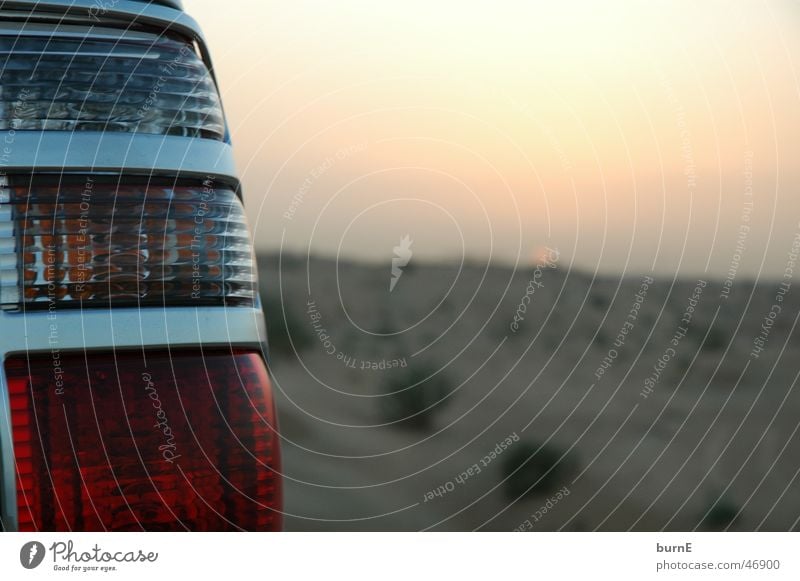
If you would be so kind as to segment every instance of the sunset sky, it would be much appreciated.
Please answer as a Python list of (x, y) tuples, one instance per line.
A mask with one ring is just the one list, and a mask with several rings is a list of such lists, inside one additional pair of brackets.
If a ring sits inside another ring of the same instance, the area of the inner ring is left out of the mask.
[(412, 237), (414, 257), (426, 259), (476, 259), (529, 264), (545, 245), (560, 249), (563, 263), (605, 272), (675, 272), (724, 276), (740, 247), (743, 273), (782, 274), (793, 237), (800, 229), (800, 67), (800, 3), (794, 1), (754, 2), (534, 2), (376, 1), (312, 2), (185, 0), (186, 8), (204, 27), (213, 55), (234, 140), (252, 226), (259, 247), (388, 261), (403, 235)]

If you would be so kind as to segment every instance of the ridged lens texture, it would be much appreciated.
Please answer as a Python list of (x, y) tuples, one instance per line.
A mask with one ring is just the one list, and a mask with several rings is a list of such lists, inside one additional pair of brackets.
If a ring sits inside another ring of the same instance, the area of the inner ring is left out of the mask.
[(2, 282), (2, 303), (7, 307), (24, 303), (29, 307), (107, 306), (220, 305), (253, 305), (256, 293), (256, 278), (251, 244), (242, 205), (235, 192), (228, 188), (214, 186), (210, 181), (193, 186), (100, 183), (91, 179), (78, 183), (48, 183), (38, 180), (26, 185), (13, 184), (4, 190), (5, 204), (0, 198), (0, 278)]
[(214, 531), (237, 530), (268, 531), (281, 529), (280, 457), (270, 383), (261, 354), (242, 352), (182, 352), (171, 353), (81, 354), (58, 357), (12, 358), (6, 362), (10, 398), (13, 442), (17, 471), (17, 501), (20, 531)]
[(189, 43), (171, 38), (142, 34), (117, 39), (60, 37), (55, 30), (52, 36), (0, 36), (0, 130), (111, 131), (201, 137), (223, 140), (225, 135), (224, 120), (217, 91), (207, 68)]

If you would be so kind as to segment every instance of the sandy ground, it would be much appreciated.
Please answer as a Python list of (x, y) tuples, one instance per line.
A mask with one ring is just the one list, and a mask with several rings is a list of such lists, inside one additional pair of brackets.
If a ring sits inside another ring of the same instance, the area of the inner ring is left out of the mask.
[[(512, 530), (516, 528), (582, 530), (797, 529), (800, 516), (800, 438), (798, 434), (800, 395), (795, 387), (800, 337), (794, 327), (800, 308), (800, 287), (777, 298), (777, 282), (757, 284), (737, 279), (726, 296), (719, 281), (678, 280), (661, 277), (594, 278), (588, 273), (464, 265), (412, 265), (406, 269), (393, 292), (389, 292), (390, 267), (315, 259), (261, 257), (261, 271), (271, 328), (286, 314), (292, 343), (273, 329), (272, 369), (278, 392), (286, 484), (286, 525), (288, 530)], [(555, 450), (564, 460), (556, 469), (552, 488), (518, 497), (509, 487), (508, 462), (514, 451), (530, 444)], [(438, 385), (424, 425), (394, 422), (387, 405), (410, 369), (435, 377)], [(757, 358), (752, 353), (773, 304), (780, 304)], [(510, 435), (516, 441), (486, 463), (484, 459)], [(459, 478), (477, 463), (481, 472)]]

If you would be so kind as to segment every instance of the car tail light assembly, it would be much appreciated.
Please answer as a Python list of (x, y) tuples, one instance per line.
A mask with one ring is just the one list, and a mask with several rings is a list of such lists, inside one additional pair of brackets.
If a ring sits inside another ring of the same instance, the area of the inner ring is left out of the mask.
[(240, 351), (187, 351), (163, 352), (140, 352), (65, 355), (61, 358), (14, 356), (4, 364), (9, 383), (13, 443), (17, 472), (17, 503), (19, 529), (23, 531), (217, 531), (236, 530), (259, 531), (278, 530), (281, 526), (280, 460), (274, 407), (266, 367), (259, 353)]
[(62, 307), (212, 305), (253, 305), (256, 295), (256, 278), (252, 248), (241, 201), (230, 187), (216, 185), (212, 180), (191, 182), (93, 177), (45, 176), (9, 176), (0, 192), (0, 303), (5, 309)]
[(195, 137), (223, 140), (225, 136), (224, 118), (216, 87), (206, 66), (197, 54), (192, 44), (181, 39), (134, 31), (106, 33), (90, 32), (63, 27), (42, 32), (30, 27), (12, 36), (0, 36), (0, 68), (2, 72), (2, 92), (0, 96), (0, 131), (91, 131), (141, 133)]
[[(0, 489), (0, 526), (25, 531), (280, 531), (282, 500), (279, 442), (272, 388), (262, 349), (264, 341), (254, 255), (224, 113), (202, 31), (176, 0), (92, 3), (87, 0), (16, 0), (0, 4), (0, 372), (2, 398), (8, 400), (9, 415), (0, 414), (0, 481), (16, 483), (16, 490)], [(81, 327), (49, 337), (57, 323)], [(138, 316), (141, 329), (120, 322)]]

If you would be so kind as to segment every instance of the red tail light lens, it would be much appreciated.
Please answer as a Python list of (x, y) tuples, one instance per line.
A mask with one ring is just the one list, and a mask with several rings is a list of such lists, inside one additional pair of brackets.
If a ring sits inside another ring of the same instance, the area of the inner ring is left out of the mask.
[(139, 531), (191, 530), (196, 531), (253, 530), (258, 532), (281, 529), (281, 493), (276, 418), (265, 364), (259, 354), (243, 352), (183, 352), (172, 353), (78, 354), (54, 359), (50, 356), (38, 358), (16, 357), (6, 361), (12, 417), (12, 431), (17, 470), (17, 496), (20, 531)]

